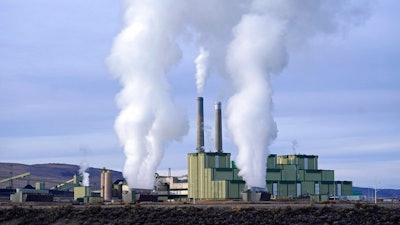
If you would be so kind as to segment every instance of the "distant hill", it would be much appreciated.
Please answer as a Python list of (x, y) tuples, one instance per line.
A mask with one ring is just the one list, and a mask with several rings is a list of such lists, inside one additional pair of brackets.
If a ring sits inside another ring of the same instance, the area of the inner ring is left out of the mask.
[[(400, 198), (400, 190), (398, 189), (378, 189), (377, 193), (377, 197), (391, 197)], [(374, 189), (372, 188), (357, 187), (353, 187), (353, 191), (360, 192), (362, 193), (362, 195), (374, 197)]]
[[(64, 182), (68, 180), (72, 179), (74, 174), (78, 173), (80, 167), (76, 165), (62, 164), (53, 163), (43, 164), (37, 164), (29, 165), (14, 163), (0, 163), (0, 180), (11, 177), (11, 170), (13, 176), (29, 172), (32, 174), (30, 176), (22, 179), (18, 179), (13, 181), (13, 188), (21, 188), (29, 184), (35, 186), (35, 182), (45, 182), (45, 187), (50, 188), (56, 185)], [(100, 189), (100, 176), (102, 169), (98, 168), (94, 168), (90, 167), (87, 171), (90, 175), (89, 179), (90, 181), (90, 186), (94, 189)], [(113, 181), (119, 179), (123, 179), (122, 172), (110, 170), (113, 176)], [(0, 183), (0, 188), (5, 188), (11, 185), (8, 180), (7, 182)]]

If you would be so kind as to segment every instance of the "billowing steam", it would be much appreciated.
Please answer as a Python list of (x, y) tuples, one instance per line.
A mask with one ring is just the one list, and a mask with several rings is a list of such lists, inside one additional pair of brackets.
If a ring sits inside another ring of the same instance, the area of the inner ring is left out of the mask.
[(90, 186), (90, 183), (89, 178), (90, 174), (87, 172), (88, 166), (89, 168), (87, 161), (85, 160), (83, 161), (81, 161), (80, 166), (79, 173), (82, 177), (82, 180), (81, 185), (86, 187)]
[(180, 139), (188, 130), (188, 122), (185, 115), (175, 105), (170, 94), (170, 87), (167, 81), (166, 75), (171, 66), (178, 62), (181, 56), (181, 52), (175, 40), (177, 32), (181, 30), (180, 6), (173, 1), (162, 1), (151, 0), (147, 1), (129, 1), (125, 16), (125, 27), (116, 39), (108, 62), (110, 69), (120, 80), (123, 88), (116, 98), (121, 111), (115, 122), (115, 129), (124, 148), (126, 160), (123, 172), (130, 187), (149, 189), (153, 188), (154, 175), (157, 167), (163, 156), (164, 147), (171, 141)]
[(206, 80), (208, 76), (209, 70), (208, 66), (209, 62), (208, 63), (209, 52), (207, 51), (202, 47), (201, 46), (199, 54), (195, 60), (196, 68), (196, 82), (198, 95), (201, 96), (203, 91)]
[(229, 99), (227, 111), (228, 119), (228, 127), (238, 148), (236, 163), (240, 170), (239, 175), (243, 176), (247, 186), (265, 188), (266, 166), (266, 160), (269, 152), (268, 147), (277, 136), (277, 127), (272, 115), (272, 89), (270, 83), (270, 75), (280, 73), (288, 62), (288, 48), (305, 42), (316, 34), (334, 32), (339, 24), (338, 18), (347, 15), (349, 19), (353, 16), (359, 17), (361, 11), (357, 9), (353, 15), (344, 7), (350, 2), (342, 1), (305, 1), (287, 0), (283, 1), (253, 0), (248, 13), (243, 15), (239, 23), (233, 30), (233, 39), (229, 46), (227, 57), (227, 67), (234, 86), (234, 95)]
[(187, 122), (184, 115), (175, 106), (169, 92), (170, 87), (166, 78), (169, 69), (180, 60), (181, 50), (177, 42), (178, 38), (181, 34), (189, 35), (194, 34), (196, 43), (199, 47), (200, 53), (195, 61), (198, 93), (201, 94), (210, 68), (222, 75), (228, 75), (233, 92), (227, 107), (228, 127), (234, 142), (238, 149), (236, 163), (248, 186), (265, 187), (266, 160), (268, 153), (268, 147), (277, 136), (277, 128), (272, 115), (272, 88), (270, 83), (271, 75), (280, 73), (288, 63), (290, 50), (306, 42), (317, 35), (333, 33), (346, 27), (347, 24), (357, 24), (366, 19), (365, 2), (360, 2), (361, 7), (349, 0), (324, 1), (320, 0), (255, 0), (251, 1), (233, 0), (196, 0), (190, 1), (180, 0), (146, 1), (132, 0), (127, 2), (125, 14), (125, 27), (116, 39), (108, 61), (110, 69), (121, 81), (123, 88), (116, 98), (121, 111), (115, 123), (115, 129), (125, 150), (126, 158), (124, 173), (130, 187), (151, 188), (154, 172), (161, 159), (165, 145), (172, 140), (177, 140), (187, 132)]
[[(285, 51), (282, 47), (283, 25), (274, 21), (273, 19), (265, 15), (244, 15), (240, 24), (234, 29), (234, 39), (231, 44), (228, 53), (227, 62), (228, 68), (233, 80), (236, 92), (230, 99), (227, 107), (228, 123), (228, 127), (239, 150), (236, 160), (237, 165), (240, 169), (239, 175), (243, 176), (247, 186), (254, 187), (265, 187), (266, 162), (268, 151), (268, 147), (275, 138), (277, 134), (277, 130), (276, 125), (272, 117), (272, 103), (271, 98), (272, 92), (269, 81), (268, 75), (272, 70), (276, 70), (284, 66), (286, 62)], [(260, 29), (261, 27), (269, 29)]]

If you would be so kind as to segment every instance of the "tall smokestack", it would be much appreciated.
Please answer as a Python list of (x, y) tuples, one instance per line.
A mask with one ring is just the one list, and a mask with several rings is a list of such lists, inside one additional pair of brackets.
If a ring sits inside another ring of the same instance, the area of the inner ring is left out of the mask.
[(199, 152), (204, 152), (204, 122), (203, 103), (203, 97), (198, 97), (197, 100), (197, 110), (198, 108), (197, 117), (197, 142), (196, 151)]
[(215, 148), (216, 152), (222, 152), (222, 128), (221, 109), (221, 102), (216, 102), (215, 105)]

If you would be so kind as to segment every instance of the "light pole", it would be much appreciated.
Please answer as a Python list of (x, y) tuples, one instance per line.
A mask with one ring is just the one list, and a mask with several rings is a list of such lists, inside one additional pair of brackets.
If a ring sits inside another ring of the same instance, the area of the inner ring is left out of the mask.
[(378, 193), (377, 186), (377, 180), (375, 177), (375, 181), (374, 194), (374, 203), (377, 204), (377, 191)]

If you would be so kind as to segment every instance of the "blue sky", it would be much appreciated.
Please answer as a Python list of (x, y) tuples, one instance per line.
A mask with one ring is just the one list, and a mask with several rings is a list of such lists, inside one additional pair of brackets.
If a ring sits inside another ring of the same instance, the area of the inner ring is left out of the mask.
[[(113, 128), (118, 111), (114, 98), (121, 88), (118, 80), (111, 76), (105, 63), (115, 37), (123, 27), (123, 2), (112, 0), (102, 0), (95, 3), (75, 0), (40, 0), (32, 1), (12, 0), (0, 0), (0, 161), (31, 164), (52, 162), (78, 164), (84, 159), (93, 167), (105, 167), (122, 170), (125, 157)], [(274, 94), (274, 116), (279, 129), (278, 137), (270, 148), (271, 153), (280, 155), (297, 153), (318, 155), (320, 169), (334, 169), (336, 180), (352, 180), (355, 186), (372, 187), (377, 179), (379, 187), (400, 188), (400, 28), (398, 11), (400, 2), (394, 0), (378, 1), (371, 5), (369, 18), (361, 24), (334, 35), (316, 36), (306, 44), (290, 50), (290, 62), (283, 72), (272, 79)], [(186, 154), (195, 150), (195, 109), (196, 103), (195, 66), (193, 61), (197, 53), (193, 46), (185, 44), (182, 61), (170, 72), (169, 78), (176, 103), (186, 111), (190, 120), (190, 130), (182, 142), (171, 144), (165, 151), (159, 170), (170, 168), (178, 174), (187, 168)], [(206, 125), (213, 126), (213, 105), (216, 100), (222, 100), (223, 108), (227, 101), (223, 96), (222, 79), (218, 76), (211, 76), (204, 90)], [(224, 128), (224, 152), (231, 152), (234, 160), (237, 151)], [(292, 149), (292, 140), (299, 142), (296, 151)], [(209, 149), (213, 147), (211, 142), (206, 140)]]

